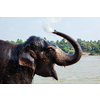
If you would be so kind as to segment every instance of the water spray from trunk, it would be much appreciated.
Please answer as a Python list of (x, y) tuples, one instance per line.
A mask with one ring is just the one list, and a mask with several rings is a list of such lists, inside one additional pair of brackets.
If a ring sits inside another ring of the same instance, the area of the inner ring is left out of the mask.
[(43, 21), (43, 27), (44, 31), (45, 31), (49, 33), (55, 32), (54, 31), (51, 27), (51, 25), (60, 21), (61, 21), (61, 18), (47, 18), (47, 19)]

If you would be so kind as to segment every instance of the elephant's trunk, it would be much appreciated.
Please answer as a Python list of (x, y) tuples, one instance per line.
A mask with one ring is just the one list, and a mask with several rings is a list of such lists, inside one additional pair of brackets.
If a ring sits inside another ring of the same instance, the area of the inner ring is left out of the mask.
[(64, 38), (70, 42), (74, 48), (75, 50), (75, 54), (71, 55), (69, 55), (62, 51), (61, 49), (57, 48), (57, 49), (56, 52), (57, 50), (56, 59), (56, 63), (59, 65), (63, 66), (67, 66), (75, 63), (79, 61), (82, 55), (82, 50), (80, 46), (74, 39), (67, 35), (63, 33), (59, 32), (55, 30), (54, 31), (53, 33), (58, 35)]

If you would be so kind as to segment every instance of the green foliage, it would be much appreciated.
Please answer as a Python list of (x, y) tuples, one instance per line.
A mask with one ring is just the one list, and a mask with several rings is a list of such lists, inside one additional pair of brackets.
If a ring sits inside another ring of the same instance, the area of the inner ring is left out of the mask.
[(7, 40), (7, 42), (14, 43), (15, 43), (17, 42)]
[(7, 40), (7, 42), (14, 43), (24, 43), (21, 39), (17, 39), (17, 41), (16, 42)]
[(72, 50), (68, 52), (70, 53), (68, 54), (74, 54), (76, 52)]
[(56, 45), (57, 44), (53, 41), (51, 41), (49, 42)]
[(17, 39), (16, 43), (22, 43), (24, 42), (20, 39)]
[(91, 51), (90, 55), (95, 55), (95, 51)]
[(43, 38), (46, 40), (47, 40), (45, 37)]
[(91, 56), (92, 55), (99, 54), (100, 56), (100, 40), (96, 41), (98, 42), (90, 40), (90, 42), (88, 41), (83, 40), (85, 41), (80, 40), (82, 39), (77, 39), (77, 41), (80, 45), (82, 49), (83, 52), (89, 52)]

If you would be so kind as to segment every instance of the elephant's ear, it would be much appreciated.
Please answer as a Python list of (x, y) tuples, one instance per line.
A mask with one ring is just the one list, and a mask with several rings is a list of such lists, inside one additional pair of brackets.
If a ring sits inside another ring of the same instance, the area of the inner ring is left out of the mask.
[(37, 57), (34, 51), (30, 50), (30, 45), (28, 45), (24, 48), (23, 49), (19, 54), (19, 65), (32, 68), (35, 72), (36, 65), (35, 62), (37, 58)]

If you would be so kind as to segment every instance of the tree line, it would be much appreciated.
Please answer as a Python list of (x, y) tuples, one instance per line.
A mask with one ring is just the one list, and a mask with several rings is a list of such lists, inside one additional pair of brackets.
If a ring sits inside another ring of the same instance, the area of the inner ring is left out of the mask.
[[(77, 41), (81, 47), (83, 52), (84, 53), (88, 53), (90, 55), (100, 55), (100, 40), (96, 41), (91, 41), (93, 40), (87, 41), (79, 39), (77, 39)], [(64, 38), (61, 40), (59, 41), (58, 39), (56, 42), (52, 41), (49, 41), (44, 37), (45, 40), (49, 42), (58, 46), (59, 47), (65, 52), (70, 54), (74, 54), (75, 51), (74, 50), (73, 46), (65, 39)], [(12, 43), (24, 43), (25, 41), (20, 40), (22, 39), (17, 39), (17, 41), (16, 42), (14, 41), (8, 41), (7, 39), (8, 42)]]

